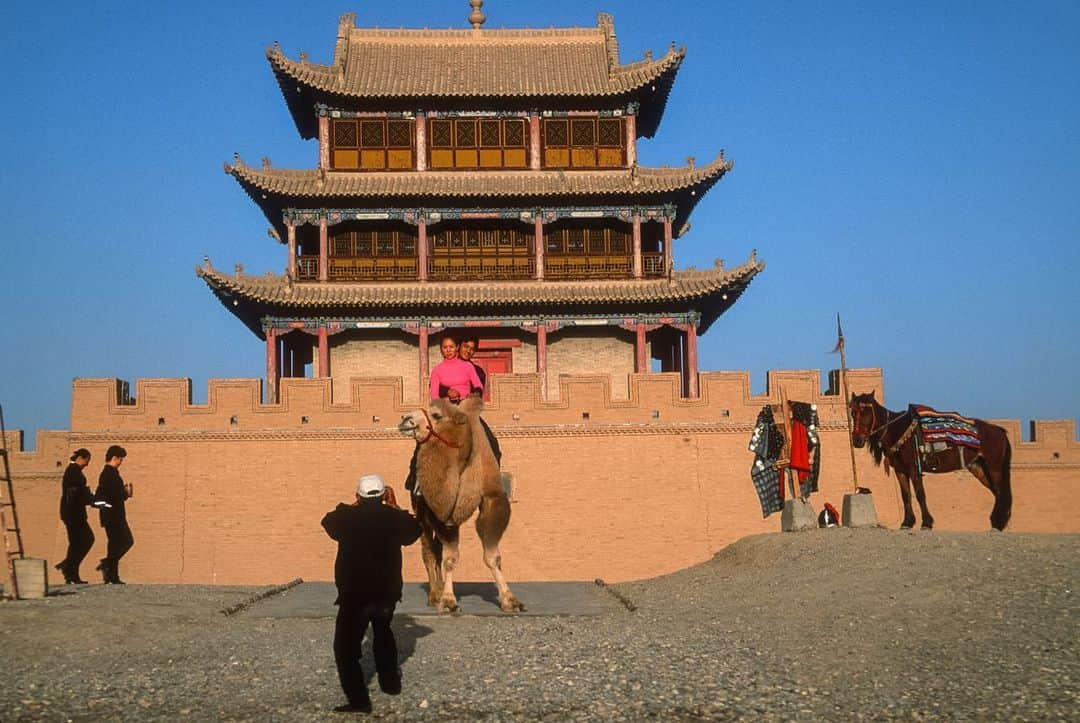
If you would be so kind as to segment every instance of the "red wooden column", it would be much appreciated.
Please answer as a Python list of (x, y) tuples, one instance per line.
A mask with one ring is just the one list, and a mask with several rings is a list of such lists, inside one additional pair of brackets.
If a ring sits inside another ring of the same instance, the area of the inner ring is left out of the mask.
[(627, 152), (627, 165), (631, 167), (636, 164), (636, 115), (630, 114), (626, 116), (626, 130)]
[(278, 362), (277, 335), (275, 329), (271, 328), (266, 330), (266, 355), (267, 403), (272, 404), (278, 402)]
[(328, 224), (327, 220), (324, 216), (320, 221), (319, 252), (319, 268), (318, 281), (328, 281)]
[(687, 396), (691, 398), (697, 398), (699, 394), (697, 340), (696, 325), (692, 323), (686, 324), (686, 339), (685, 346), (687, 385)]
[(544, 280), (544, 247), (543, 224), (542, 214), (538, 212), (534, 220), (534, 253), (535, 269), (534, 278), (540, 280)]
[(544, 324), (537, 327), (537, 372), (540, 378), (541, 398), (546, 400), (547, 396), (547, 328)]
[(421, 214), (418, 223), (418, 281), (428, 281), (428, 248), (426, 222), (426, 218)]
[(330, 361), (328, 337), (328, 329), (324, 326), (318, 327), (318, 363), (317, 376), (320, 378), (326, 378), (330, 376)]
[(297, 276), (296, 239), (296, 230), (294, 221), (288, 221), (287, 226), (288, 260), (287, 261), (288, 274), (289, 278), (295, 280)]
[(418, 331), (419, 351), (419, 371), (420, 399), (422, 403), (428, 400), (429, 394), (427, 382), (430, 371), (429, 367), (430, 363), (429, 350), (429, 329), (427, 325), (419, 325)]
[(646, 325), (638, 322), (635, 326), (636, 339), (635, 350), (635, 369), (636, 373), (647, 373), (649, 370), (647, 364), (647, 358)]
[(426, 116), (422, 114), (416, 118), (415, 138), (416, 136), (416, 171), (426, 171)]
[(320, 116), (318, 122), (319, 144), (319, 167), (324, 170), (330, 170), (329, 118), (325, 116)]
[(670, 276), (673, 267), (672, 230), (672, 221), (670, 217), (665, 215), (663, 221), (664, 247), (664, 276)]
[(538, 115), (534, 113), (529, 115), (530, 145), (530, 170), (540, 170), (541, 166), (540, 147), (540, 119)]
[(634, 278), (642, 278), (642, 254), (641, 231), (641, 217), (639, 212), (635, 211), (632, 216), (632, 242), (633, 246), (632, 251), (633, 257), (632, 261)]

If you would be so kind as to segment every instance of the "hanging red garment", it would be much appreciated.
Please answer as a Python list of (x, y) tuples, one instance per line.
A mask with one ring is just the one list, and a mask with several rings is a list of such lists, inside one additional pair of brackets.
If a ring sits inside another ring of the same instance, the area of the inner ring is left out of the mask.
[(797, 473), (800, 484), (808, 479), (811, 469), (807, 429), (805, 425), (798, 421), (793, 419), (791, 425), (791, 458), (790, 465)]

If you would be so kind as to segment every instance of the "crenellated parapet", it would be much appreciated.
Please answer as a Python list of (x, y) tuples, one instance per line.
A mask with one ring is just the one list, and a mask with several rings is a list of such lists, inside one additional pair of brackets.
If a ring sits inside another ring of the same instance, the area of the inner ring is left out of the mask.
[[(317, 523), (326, 510), (350, 497), (357, 474), (376, 472), (400, 490), (414, 443), (396, 431), (396, 423), (408, 409), (401, 377), (356, 377), (343, 390), (341, 378), (284, 378), (276, 403), (265, 403), (261, 379), (211, 379), (204, 403), (194, 403), (189, 379), (139, 379), (132, 386), (114, 379), (75, 379), (70, 430), (37, 432), (35, 452), (22, 452), (22, 434), (9, 431), (7, 439), (27, 554), (55, 561), (63, 557), (66, 541), (57, 513), (59, 481), (72, 450), (84, 446), (94, 455), (87, 477), (94, 487), (107, 446), (119, 443), (129, 451), (123, 474), (137, 489), (128, 511), (138, 542), (130, 556), (130, 578), (138, 583), (265, 584), (294, 578), (327, 579), (332, 573), (334, 548)], [(679, 373), (630, 374), (625, 399), (613, 394), (612, 375), (562, 375), (547, 382), (558, 386), (558, 396), (544, 395), (538, 374), (495, 375), (490, 378), (492, 398), (483, 415), (501, 441), (504, 469), (513, 476), (514, 523), (506, 541), (515, 579), (636, 579), (667, 573), (702, 561), (741, 536), (776, 530), (776, 516), (764, 519), (748, 473), (754, 457), (746, 448), (761, 406), (795, 400), (817, 404), (822, 451), (821, 487), (811, 504), (837, 503), (854, 488), (844, 398), (833, 374), (824, 387), (818, 369), (769, 371), (758, 394), (747, 371), (701, 373), (698, 397), (683, 396)], [(1032, 442), (1022, 442), (1020, 421), (1002, 421), (1013, 440), (1013, 530), (1023, 532), (1076, 531), (1075, 501), (1080, 492), (1080, 449), (1073, 420), (1036, 421)], [(928, 489), (941, 529), (986, 530), (989, 494), (969, 474), (934, 475)], [(863, 450), (855, 450), (858, 485), (872, 488), (880, 522), (896, 528), (901, 510), (897, 483)], [(884, 396), (881, 369), (849, 370), (850, 390)], [(462, 560), (461, 579), (484, 579), (486, 571), (477, 555)], [(424, 577), (418, 554), (406, 559), (406, 579)], [(657, 490), (665, 490), (664, 515), (642, 516), (657, 501)], [(645, 530), (633, 543), (633, 555), (618, 530)], [(103, 554), (104, 538), (100, 535), (90, 559)], [(576, 543), (585, 535), (596, 541), (586, 550)]]

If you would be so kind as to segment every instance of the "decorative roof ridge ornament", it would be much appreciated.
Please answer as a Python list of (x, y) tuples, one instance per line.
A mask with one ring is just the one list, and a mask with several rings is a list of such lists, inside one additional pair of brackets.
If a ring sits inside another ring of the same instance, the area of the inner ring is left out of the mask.
[(472, 11), (468, 17), (468, 21), (472, 24), (474, 32), (479, 32), (486, 18), (481, 9), (483, 4), (483, 0), (470, 0), (469, 4), (472, 8)]

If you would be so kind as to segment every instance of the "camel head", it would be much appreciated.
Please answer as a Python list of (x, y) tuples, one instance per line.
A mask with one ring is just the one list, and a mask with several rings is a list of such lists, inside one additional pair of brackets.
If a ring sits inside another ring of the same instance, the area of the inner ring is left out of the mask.
[(470, 429), (468, 412), (472, 411), (473, 407), (469, 400), (464, 400), (460, 406), (455, 406), (445, 399), (432, 400), (426, 408), (413, 411), (403, 416), (398, 428), (402, 434), (412, 437), (420, 444), (432, 441), (440, 442), (448, 447), (469, 449), (470, 445)]

